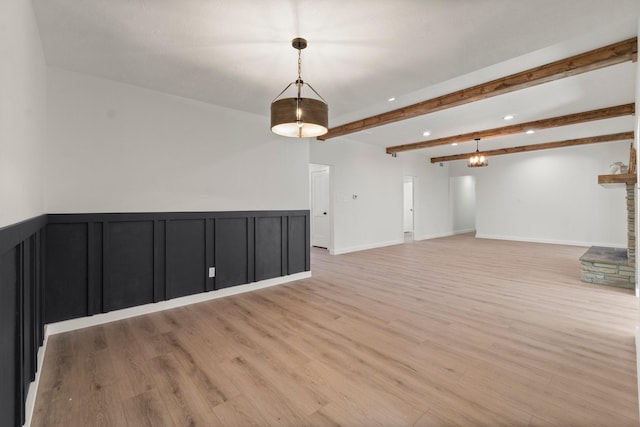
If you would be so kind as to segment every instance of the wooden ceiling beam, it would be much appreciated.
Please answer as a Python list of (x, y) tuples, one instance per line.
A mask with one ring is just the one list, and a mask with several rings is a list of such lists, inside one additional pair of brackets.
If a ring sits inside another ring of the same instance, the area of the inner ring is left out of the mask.
[[(633, 140), (634, 136), (634, 131), (620, 133), (589, 137), (580, 138), (576, 139), (522, 146), (511, 147), (500, 149), (481, 151), (480, 154), (491, 157), (493, 156), (549, 149), (591, 144), (624, 140)], [(431, 163), (437, 163), (458, 160), (468, 159), (473, 153), (468, 153), (464, 154), (452, 155), (431, 158)]]
[(386, 152), (390, 154), (399, 152), (433, 147), (445, 145), (472, 141), (478, 138), (488, 138), (504, 136), (525, 132), (530, 129), (538, 130), (582, 123), (598, 120), (611, 118), (635, 114), (635, 103), (621, 105), (567, 115), (544, 119), (502, 127), (479, 131), (436, 139), (400, 145), (386, 148)]
[(422, 115), (481, 100), (534, 86), (540, 84), (629, 61), (636, 61), (638, 49), (637, 36), (630, 39), (623, 41), (524, 71), (435, 98), (387, 112), (331, 128), (328, 132), (316, 139), (324, 140), (416, 117)]

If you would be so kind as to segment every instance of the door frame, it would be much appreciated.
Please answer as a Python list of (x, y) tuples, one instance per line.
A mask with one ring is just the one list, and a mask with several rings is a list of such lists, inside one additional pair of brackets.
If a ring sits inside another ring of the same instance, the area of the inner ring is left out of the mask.
[(333, 173), (333, 166), (331, 165), (310, 162), (309, 165), (309, 208), (310, 228), (309, 245), (311, 248), (313, 239), (312, 235), (313, 231), (313, 214), (312, 210), (313, 196), (312, 173), (314, 168), (322, 167), (328, 169), (329, 189), (329, 207), (328, 211), (329, 219), (329, 240), (327, 249), (330, 255), (334, 255), (334, 207), (333, 196), (334, 192)]

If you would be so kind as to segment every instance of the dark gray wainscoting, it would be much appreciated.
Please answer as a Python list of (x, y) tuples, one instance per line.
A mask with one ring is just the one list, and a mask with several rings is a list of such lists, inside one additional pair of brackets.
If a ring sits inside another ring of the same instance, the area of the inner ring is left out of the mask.
[(43, 254), (44, 228), (47, 222), (46, 214), (0, 229), (0, 426), (21, 426), (25, 420), (25, 402), (30, 383), (34, 380), (37, 368), (37, 353), (44, 340), (44, 307), (42, 259)]
[[(289, 211), (149, 213), (73, 214), (49, 214), (46, 230), (45, 257), (46, 261), (45, 292), (46, 297), (45, 322), (50, 323), (235, 286), (310, 270), (309, 210)], [(208, 270), (215, 266), (215, 278), (208, 278)]]

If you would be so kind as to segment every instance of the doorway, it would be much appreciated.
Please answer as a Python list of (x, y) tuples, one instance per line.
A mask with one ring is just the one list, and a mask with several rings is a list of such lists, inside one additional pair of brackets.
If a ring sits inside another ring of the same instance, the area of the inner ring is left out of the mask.
[(414, 240), (414, 201), (413, 176), (405, 176), (403, 179), (403, 224), (404, 238), (405, 242), (412, 241)]
[(311, 246), (328, 249), (330, 248), (331, 240), (331, 212), (330, 193), (331, 189), (330, 182), (330, 165), (310, 164), (309, 167), (310, 179), (311, 235)]
[(467, 175), (469, 176), (459, 176), (450, 178), (450, 194), (451, 212), (453, 233), (457, 234), (473, 232), (476, 230), (476, 180), (475, 176)]

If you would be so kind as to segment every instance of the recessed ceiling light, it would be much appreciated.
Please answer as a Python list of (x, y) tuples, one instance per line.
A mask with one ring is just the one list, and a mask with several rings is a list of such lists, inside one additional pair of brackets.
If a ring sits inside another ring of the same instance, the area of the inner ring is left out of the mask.
[(536, 132), (532, 129), (530, 129), (525, 132), (525, 133), (531, 135), (529, 134), (533, 134)]
[(391, 97), (389, 98), (388, 99), (389, 102), (395, 101), (396, 98), (395, 97)]
[(502, 118), (507, 121), (509, 120), (512, 120), (515, 116), (511, 114), (507, 115), (506, 115)]
[(455, 142), (450, 145), (454, 146), (457, 146), (459, 144)]
[(432, 133), (428, 130), (426, 130), (421, 134), (424, 136), (430, 136), (431, 134)]

